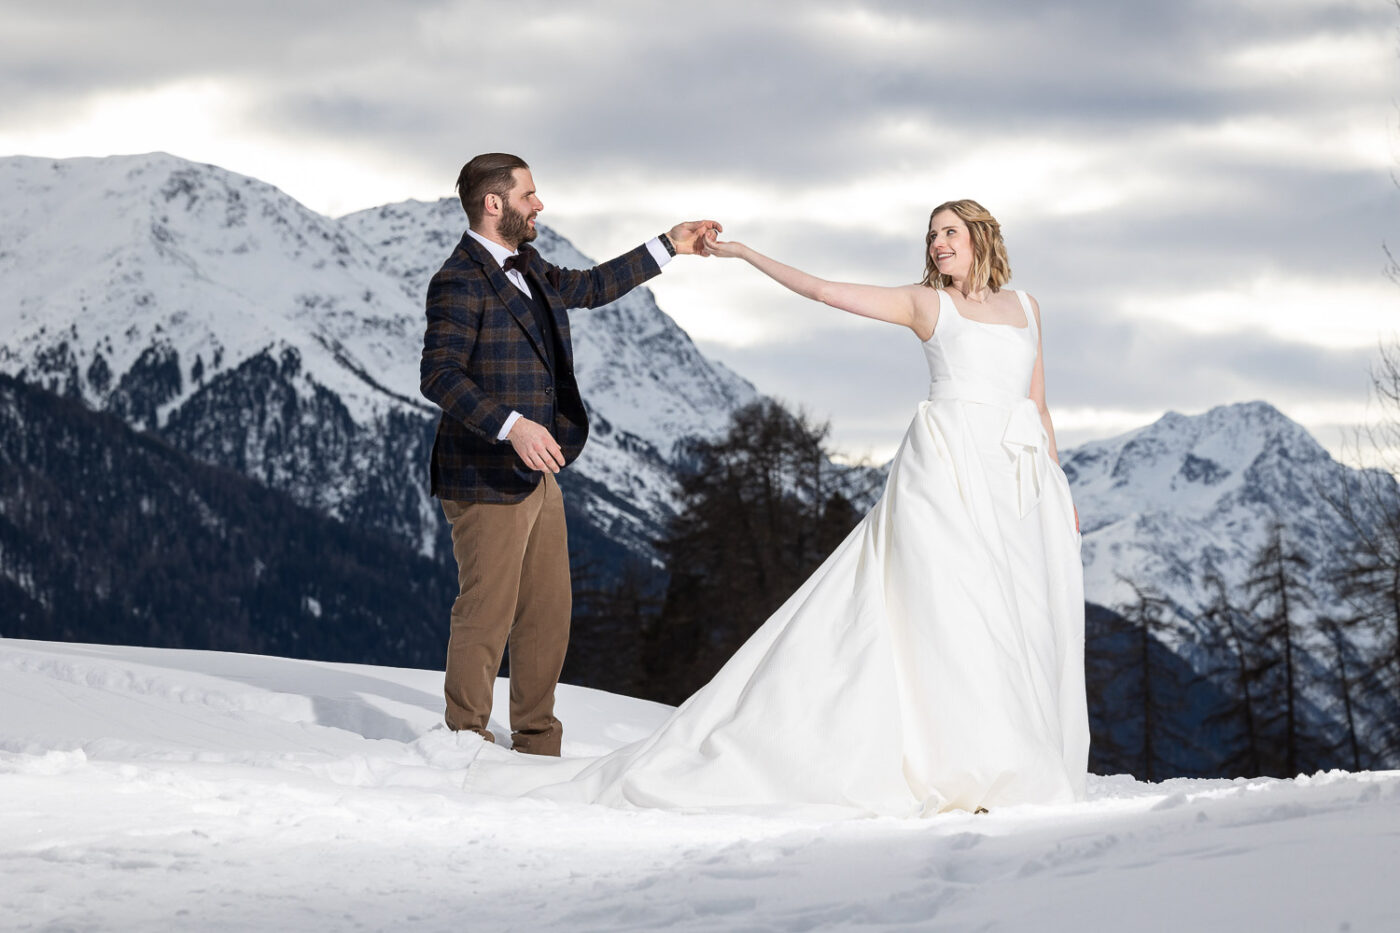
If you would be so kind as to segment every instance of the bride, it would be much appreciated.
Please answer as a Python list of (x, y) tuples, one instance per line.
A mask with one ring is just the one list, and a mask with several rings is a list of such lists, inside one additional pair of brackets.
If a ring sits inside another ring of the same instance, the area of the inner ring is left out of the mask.
[(484, 747), (468, 772), (466, 787), (478, 791), (635, 807), (722, 808), (911, 816), (1030, 803), (1064, 803), (1084, 797), (1089, 739), (1083, 675), (1083, 604), (1078, 519), (1058, 456), (1045, 396), (1039, 305), (1025, 292), (1003, 290), (1011, 272), (998, 222), (974, 200), (943, 203), (930, 214), (921, 284), (887, 288), (825, 281), (710, 233), (712, 255), (740, 258), (794, 292), (851, 313), (908, 327), (919, 340), (930, 369), (930, 397), (919, 404), (877, 503), (837, 549), (715, 676), (649, 737), (598, 758), (539, 759)]

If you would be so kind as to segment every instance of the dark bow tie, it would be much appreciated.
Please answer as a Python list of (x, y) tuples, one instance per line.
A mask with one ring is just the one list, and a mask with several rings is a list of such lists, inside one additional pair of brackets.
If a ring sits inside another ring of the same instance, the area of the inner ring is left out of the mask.
[(522, 276), (526, 275), (530, 261), (534, 254), (534, 250), (527, 247), (522, 246), (516, 254), (506, 258), (502, 266), (503, 270), (507, 272), (518, 269)]

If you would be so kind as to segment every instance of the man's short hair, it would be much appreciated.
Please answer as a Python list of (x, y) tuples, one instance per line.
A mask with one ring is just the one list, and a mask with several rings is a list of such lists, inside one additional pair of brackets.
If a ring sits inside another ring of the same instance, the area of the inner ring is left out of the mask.
[(474, 157), (463, 166), (457, 181), (456, 189), (471, 226), (479, 225), (484, 213), (484, 197), (488, 194), (495, 194), (503, 198), (510, 192), (515, 182), (513, 174), (515, 169), (529, 169), (527, 163), (517, 156), (505, 153), (484, 153)]

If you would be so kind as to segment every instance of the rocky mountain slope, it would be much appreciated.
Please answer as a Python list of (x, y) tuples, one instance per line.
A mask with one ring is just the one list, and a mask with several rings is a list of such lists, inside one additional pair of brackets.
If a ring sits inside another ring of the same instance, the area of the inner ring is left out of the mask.
[(204, 464), (113, 416), (0, 374), (0, 635), (171, 647), (194, 647), (343, 661), (374, 659), (386, 664), (434, 666), (442, 662), (442, 618), (456, 594), (455, 579), (407, 545), (341, 523), (230, 470)]
[[(54, 161), (16, 156), (0, 160), (0, 283), (0, 370), (119, 415), (133, 426), (155, 430), (186, 452), (287, 492), (298, 503), (411, 543), (426, 555), (446, 554), (440, 514), (426, 493), (426, 463), (437, 413), (417, 392), (426, 280), (455, 245), (465, 226), (459, 203), (404, 202), (334, 220), (313, 212), (270, 185), (211, 166), (158, 154)], [(733, 409), (757, 397), (752, 385), (702, 356), (644, 288), (605, 308), (575, 313), (576, 371), (596, 424), (587, 452), (570, 472), (572, 510), (602, 539), (643, 555), (674, 508), (673, 459), (685, 438), (719, 431)], [(537, 245), (548, 259), (575, 268), (593, 264), (557, 234), (544, 228)]]
[(1306, 430), (1264, 401), (1219, 406), (1194, 417), (1171, 412), (1146, 427), (1067, 450), (1062, 458), (1081, 518), (1086, 596), (1093, 602), (1112, 606), (1132, 599), (1131, 581), (1152, 587), (1191, 616), (1197, 616), (1210, 600), (1201, 580), (1213, 568), (1230, 584), (1239, 585), (1249, 576), (1249, 565), (1277, 521), (1282, 526), (1286, 541), (1309, 560), (1302, 580), (1316, 596), (1315, 612), (1340, 614), (1346, 610), (1331, 578), (1342, 562), (1349, 530), (1327, 500), (1361, 488), (1362, 472), (1336, 462)]

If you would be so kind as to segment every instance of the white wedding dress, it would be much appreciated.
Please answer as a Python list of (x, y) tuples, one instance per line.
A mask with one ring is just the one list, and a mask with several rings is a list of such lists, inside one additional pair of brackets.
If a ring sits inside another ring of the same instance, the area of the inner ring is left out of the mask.
[(1072, 801), (1084, 798), (1089, 738), (1084, 686), (1082, 569), (1070, 491), (1064, 474), (1048, 455), (1046, 433), (1028, 391), (1038, 343), (1034, 314), (1020, 291), (1027, 326), (986, 324), (962, 317), (942, 290), (936, 333), (923, 344), (931, 375), (930, 399), (921, 403), (891, 467), (882, 497), (848, 537), (705, 687), (681, 705), (653, 735), (598, 758), (539, 759), (486, 746), (469, 769), (465, 786), (472, 791), (636, 807), (752, 809), (764, 812), (914, 816), (955, 809)]

